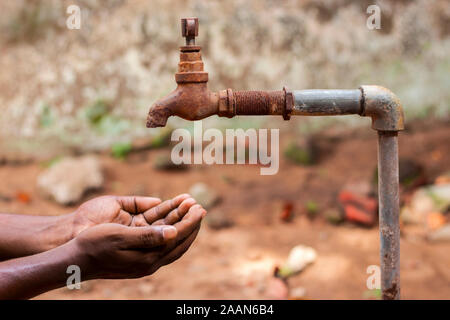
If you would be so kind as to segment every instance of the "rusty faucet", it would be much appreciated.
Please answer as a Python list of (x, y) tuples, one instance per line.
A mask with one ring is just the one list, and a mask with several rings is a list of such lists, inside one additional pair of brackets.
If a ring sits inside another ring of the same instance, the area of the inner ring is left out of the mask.
[(152, 128), (165, 126), (169, 116), (178, 116), (187, 120), (198, 120), (214, 115), (231, 118), (237, 115), (280, 115), (287, 121), (292, 115), (307, 116), (344, 115), (354, 114), (372, 118), (372, 128), (378, 132), (378, 172), (379, 194), (379, 222), (381, 246), (380, 254), (382, 293), (383, 299), (400, 299), (400, 275), (399, 271), (400, 251), (399, 207), (398, 145), (397, 133), (404, 129), (402, 106), (398, 98), (388, 89), (378, 86), (361, 85), (358, 89), (346, 90), (324, 90), (320, 89), (291, 91), (286, 88), (276, 91), (235, 91), (228, 89), (217, 92), (210, 91), (207, 85), (209, 75), (204, 70), (201, 54), (201, 47), (195, 45), (195, 38), (198, 34), (198, 18), (186, 18), (181, 20), (182, 34), (186, 39), (186, 45), (180, 47), (180, 60), (175, 78), (178, 86), (173, 92), (153, 104), (149, 111), (146, 127)]

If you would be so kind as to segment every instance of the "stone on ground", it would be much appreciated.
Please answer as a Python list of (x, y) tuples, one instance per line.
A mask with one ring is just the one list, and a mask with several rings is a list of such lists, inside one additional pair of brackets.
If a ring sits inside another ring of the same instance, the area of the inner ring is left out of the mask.
[(56, 163), (39, 175), (37, 181), (38, 187), (42, 194), (51, 198), (58, 203), (64, 205), (72, 204), (78, 202), (88, 190), (97, 189), (103, 185), (104, 179), (101, 168), (101, 164), (95, 156), (84, 156), (76, 158), (66, 158)]

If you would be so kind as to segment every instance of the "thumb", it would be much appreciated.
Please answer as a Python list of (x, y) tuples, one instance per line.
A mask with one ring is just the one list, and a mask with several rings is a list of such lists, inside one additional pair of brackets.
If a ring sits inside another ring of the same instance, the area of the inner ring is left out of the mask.
[(170, 240), (176, 238), (178, 232), (176, 228), (172, 226), (164, 225), (158, 226), (134, 227), (126, 227), (122, 232), (122, 239), (125, 248), (129, 249), (134, 248), (151, 248), (159, 246), (166, 244)]

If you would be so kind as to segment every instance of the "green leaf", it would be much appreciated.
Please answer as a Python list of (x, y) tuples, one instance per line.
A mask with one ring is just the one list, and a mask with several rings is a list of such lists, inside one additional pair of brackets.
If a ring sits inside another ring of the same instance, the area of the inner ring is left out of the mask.
[(95, 125), (99, 123), (109, 112), (109, 104), (106, 100), (102, 99), (98, 99), (92, 104), (86, 108), (85, 113), (86, 118), (88, 119), (91, 124)]
[(112, 145), (111, 150), (113, 157), (120, 159), (125, 159), (132, 149), (132, 147), (131, 143), (127, 142), (120, 142)]
[(39, 121), (41, 127), (49, 127), (53, 124), (54, 120), (54, 118), (51, 109), (49, 105), (45, 104), (42, 109), (40, 116)]

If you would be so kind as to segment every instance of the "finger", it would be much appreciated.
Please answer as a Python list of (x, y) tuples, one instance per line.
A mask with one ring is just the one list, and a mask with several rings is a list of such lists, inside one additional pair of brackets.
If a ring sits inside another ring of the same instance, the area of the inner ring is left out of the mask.
[(141, 213), (154, 207), (161, 203), (161, 199), (153, 197), (131, 196), (117, 196), (116, 199), (120, 205), (122, 209), (130, 213), (135, 214)]
[(130, 226), (140, 227), (145, 226), (149, 226), (149, 225), (142, 214), (132, 215), (132, 220)]
[(198, 226), (188, 237), (173, 249), (163, 256), (161, 258), (158, 263), (159, 266), (163, 266), (171, 263), (178, 259), (187, 251), (194, 241), (195, 240), (200, 229)]
[(171, 211), (176, 208), (186, 199), (190, 197), (190, 195), (186, 194), (181, 194), (172, 199), (167, 200), (156, 206), (152, 208), (151, 208), (143, 213), (145, 219), (147, 220), (148, 224), (151, 224), (156, 221), (163, 218)]
[(196, 200), (192, 198), (188, 198), (181, 203), (179, 207), (173, 210), (168, 214), (164, 220), (164, 224), (169, 225), (171, 225), (179, 221), (186, 215), (190, 208), (196, 204)]
[(151, 248), (160, 246), (164, 245), (173, 239), (177, 238), (177, 230), (172, 226), (149, 226), (145, 227), (123, 227), (120, 232), (121, 236), (122, 245), (122, 249), (136, 249)]
[(172, 225), (177, 229), (178, 233), (177, 239), (181, 239), (185, 238), (195, 230), (199, 226), (202, 219), (205, 215), (206, 211), (203, 207), (198, 204), (196, 204), (189, 209), (188, 213), (184, 216), (182, 220)]
[(162, 252), (162, 255), (176, 247), (181, 242), (191, 234), (194, 230), (200, 226), (201, 219), (203, 218), (206, 212), (200, 205), (196, 204), (197, 205), (192, 206), (185, 215), (180, 222), (174, 224), (178, 231), (178, 235), (176, 239), (169, 240), (166, 247), (166, 250)]
[(119, 213), (113, 222), (127, 226), (131, 225), (133, 220), (133, 216), (128, 212), (122, 209), (121, 209)]
[(171, 211), (165, 218), (161, 219), (158, 220), (153, 223), (153, 225), (158, 225), (162, 224), (167, 225), (172, 225), (177, 222), (181, 220), (191, 207), (196, 204), (196, 203), (195, 199), (191, 198), (187, 198), (176, 208)]

